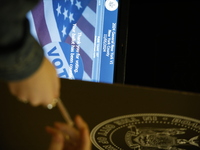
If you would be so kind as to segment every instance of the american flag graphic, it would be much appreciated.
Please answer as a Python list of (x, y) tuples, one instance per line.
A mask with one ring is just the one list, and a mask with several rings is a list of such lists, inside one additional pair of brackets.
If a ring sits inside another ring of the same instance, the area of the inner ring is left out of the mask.
[(43, 48), (46, 56), (55, 66), (57, 69), (58, 74), (61, 78), (76, 79), (83, 80), (92, 81), (92, 72), (94, 65), (93, 65), (95, 46), (94, 40), (95, 40), (96, 11), (97, 5), (97, 0), (41, 0), (39, 4), (32, 10), (27, 14), (27, 18), (29, 19), (31, 28), (31, 33), (40, 44)]

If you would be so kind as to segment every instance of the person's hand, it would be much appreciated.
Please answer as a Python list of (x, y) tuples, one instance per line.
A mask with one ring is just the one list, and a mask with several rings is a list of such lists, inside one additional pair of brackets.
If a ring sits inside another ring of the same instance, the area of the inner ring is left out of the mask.
[(91, 144), (89, 134), (89, 129), (87, 124), (80, 116), (76, 116), (75, 120), (75, 124), (77, 127), (77, 129), (67, 124), (63, 123), (57, 122), (54, 124), (54, 128), (52, 127), (46, 127), (46, 131), (52, 135), (52, 139), (50, 145), (49, 150), (91, 150)]
[(54, 99), (59, 97), (60, 93), (60, 81), (57, 75), (55, 68), (45, 57), (40, 67), (34, 74), (27, 78), (23, 80), (11, 82), (8, 82), (8, 85), (11, 92), (14, 95), (21, 101), (26, 102), (30, 102), (31, 105), (35, 106), (42, 105), (46, 106), (49, 104), (53, 103)]

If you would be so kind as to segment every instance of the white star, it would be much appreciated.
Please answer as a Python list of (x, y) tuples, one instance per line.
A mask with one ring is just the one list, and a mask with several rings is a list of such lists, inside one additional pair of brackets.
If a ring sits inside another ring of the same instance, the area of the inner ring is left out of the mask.
[(81, 4), (82, 3), (77, 0), (75, 5), (77, 6), (78, 10), (83, 7), (81, 5)]
[(57, 11), (57, 15), (58, 17), (60, 13), (61, 15), (61, 7), (58, 2), (58, 6), (56, 10)]
[(67, 17), (68, 19), (68, 9), (67, 11), (65, 7), (64, 9), (64, 14), (63, 12), (64, 17), (64, 21)]
[(62, 32), (63, 36), (63, 38), (66, 34), (66, 29), (67, 29), (63, 24), (63, 28), (61, 32)]
[(69, 19), (71, 24), (72, 21), (74, 21), (73, 15), (74, 14), (70, 12)]
[(75, 4), (74, 3), (74, 0), (69, 0), (71, 1), (71, 5)]

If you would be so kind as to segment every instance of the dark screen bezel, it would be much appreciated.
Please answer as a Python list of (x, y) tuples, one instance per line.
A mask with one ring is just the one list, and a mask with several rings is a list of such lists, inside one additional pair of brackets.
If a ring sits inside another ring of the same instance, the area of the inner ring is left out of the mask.
[(114, 70), (114, 79), (113, 83), (119, 83), (124, 84), (125, 82), (126, 65), (126, 61), (127, 45), (128, 40), (129, 22), (129, 12), (130, 0), (119, 0), (118, 18), (117, 32), (116, 43), (115, 63)]

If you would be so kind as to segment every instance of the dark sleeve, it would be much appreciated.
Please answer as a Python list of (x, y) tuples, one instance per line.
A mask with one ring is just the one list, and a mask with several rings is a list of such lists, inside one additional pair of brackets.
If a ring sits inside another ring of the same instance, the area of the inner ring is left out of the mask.
[(25, 78), (29, 76), (35, 72), (39, 67), (43, 61), (44, 55), (42, 48), (40, 46), (30, 34), (29, 29), (29, 23), (26, 17), (26, 13), (31, 9), (37, 4), (38, 0), (7, 0), (2, 2), (0, 6), (0, 79), (8, 81), (15, 80), (20, 80)]

